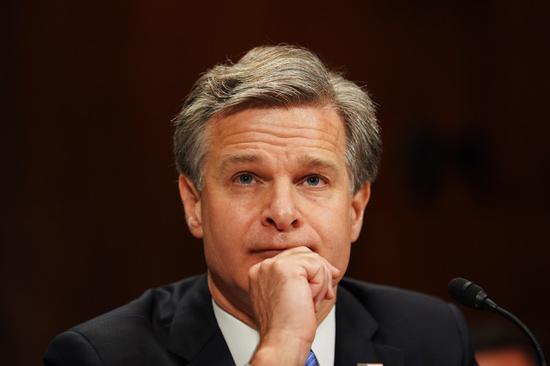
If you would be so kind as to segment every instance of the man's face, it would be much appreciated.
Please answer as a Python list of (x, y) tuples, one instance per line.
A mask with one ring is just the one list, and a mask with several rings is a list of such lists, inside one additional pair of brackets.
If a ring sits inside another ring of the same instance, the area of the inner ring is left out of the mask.
[(304, 245), (319, 254), (344, 273), (348, 265), (351, 243), (357, 239), (361, 227), (363, 210), (368, 200), (370, 187), (367, 182), (355, 195), (350, 190), (350, 178), (346, 169), (345, 154), (346, 135), (343, 121), (331, 106), (296, 106), (292, 107), (247, 109), (210, 121), (207, 130), (207, 152), (204, 164), (202, 192), (197, 193), (186, 178), (180, 176), (180, 188), (189, 226), (194, 235), (203, 239), (205, 255), (211, 283), (230, 303), (250, 314), (248, 299), (248, 272), (251, 266), (290, 248)]

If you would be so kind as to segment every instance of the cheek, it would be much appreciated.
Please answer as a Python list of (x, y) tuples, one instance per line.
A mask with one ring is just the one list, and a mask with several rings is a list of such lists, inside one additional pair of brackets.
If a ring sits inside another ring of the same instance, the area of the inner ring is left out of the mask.
[(321, 241), (320, 254), (329, 260), (329, 261), (343, 272), (347, 267), (349, 261), (351, 242), (351, 222), (349, 208), (344, 204), (325, 207), (332, 207), (332, 209), (320, 209), (316, 211), (320, 213), (315, 215), (312, 222), (315, 222), (315, 231), (319, 234)]
[(203, 223), (206, 227), (206, 230), (213, 232), (218, 232), (222, 234), (233, 229), (237, 229), (238, 225), (238, 222), (242, 220), (242, 208), (240, 207), (232, 201), (227, 199), (223, 199), (223, 197), (210, 197), (204, 202), (203, 217)]
[(230, 260), (239, 255), (245, 252), (247, 235), (253, 222), (253, 217), (250, 212), (241, 204), (236, 204), (234, 201), (221, 199), (215, 200), (211, 199), (204, 202), (203, 217), (203, 225), (205, 250), (209, 250), (211, 255), (217, 255), (213, 253), (214, 249), (224, 261)]

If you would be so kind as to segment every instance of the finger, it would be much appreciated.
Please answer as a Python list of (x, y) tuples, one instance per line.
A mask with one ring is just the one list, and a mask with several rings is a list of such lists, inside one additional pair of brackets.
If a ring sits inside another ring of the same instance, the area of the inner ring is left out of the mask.
[(326, 299), (330, 299), (332, 294), (332, 277), (330, 268), (327, 265), (325, 270), (326, 274), (326, 285), (327, 289), (324, 298)]
[(339, 276), (341, 272), (338, 268), (334, 266), (327, 260), (321, 257), (325, 265), (325, 272), (327, 277), (326, 279), (327, 283), (327, 287), (326, 292), (324, 298), (327, 299), (332, 299), (335, 295), (334, 286), (336, 286), (339, 281)]
[(323, 293), (321, 295), (320, 293), (321, 299), (328, 299), (326, 300), (332, 299), (335, 295), (334, 287), (338, 283), (339, 279), (340, 270), (331, 264), (324, 258), (319, 256), (323, 263), (325, 276), (326, 285), (323, 289)]
[(325, 258), (305, 247), (296, 247), (283, 252), (271, 260), (283, 260), (288, 264), (292, 262), (300, 267), (304, 270), (304, 274), (309, 284), (313, 303), (316, 311), (323, 300), (333, 298), (335, 294), (333, 286), (338, 282), (338, 276), (340, 272), (337, 268), (330, 264)]
[(327, 281), (328, 285), (328, 289), (326, 297), (329, 300), (335, 297), (333, 280), (332, 276), (332, 272), (333, 271), (329, 270), (327, 272), (328, 277)]
[(281, 252), (276, 256), (279, 257), (285, 257), (302, 253), (305, 254), (314, 252), (311, 249), (306, 246), (299, 246), (289, 249), (285, 250)]
[(293, 258), (306, 270), (306, 274), (309, 283), (313, 285), (312, 290), (316, 302), (320, 302), (328, 296), (329, 298), (333, 293), (332, 289), (333, 283), (337, 283), (337, 276), (340, 272), (337, 268), (331, 265), (327, 260), (316, 253), (311, 252), (309, 253), (303, 253), (300, 255)]
[(304, 264), (308, 273), (308, 278), (307, 280), (311, 290), (312, 298), (316, 311), (320, 303), (323, 299), (325, 295), (327, 286), (326, 281), (326, 271), (322, 262), (315, 262), (306, 261)]
[(333, 278), (338, 277), (340, 275), (341, 271), (336, 267), (331, 264), (327, 261), (328, 264), (330, 269), (330, 272)]
[(325, 263), (324, 262), (322, 267), (323, 277), (323, 285), (320, 292), (318, 296), (317, 303), (318, 304), (317, 308), (319, 308), (319, 306), (323, 300), (327, 297), (327, 293), (329, 290), (331, 286), (331, 279), (330, 272), (327, 267)]
[(332, 283), (333, 282), (329, 263), (327, 261), (323, 261), (323, 267), (322, 269), (324, 273), (324, 282), (321, 288), (319, 293), (316, 298), (316, 309), (318, 309), (323, 300), (329, 300), (335, 297), (335, 295)]

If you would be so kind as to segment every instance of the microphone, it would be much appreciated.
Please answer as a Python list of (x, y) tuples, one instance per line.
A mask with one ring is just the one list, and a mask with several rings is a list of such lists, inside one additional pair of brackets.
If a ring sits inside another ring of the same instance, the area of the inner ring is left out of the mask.
[(488, 310), (500, 314), (517, 325), (528, 336), (535, 349), (540, 366), (547, 366), (544, 354), (541, 347), (533, 333), (528, 329), (526, 325), (522, 322), (517, 317), (507, 310), (499, 306), (491, 299), (489, 297), (482, 287), (464, 278), (455, 278), (449, 282), (448, 289), (450, 296), (456, 301), (463, 305), (479, 310)]

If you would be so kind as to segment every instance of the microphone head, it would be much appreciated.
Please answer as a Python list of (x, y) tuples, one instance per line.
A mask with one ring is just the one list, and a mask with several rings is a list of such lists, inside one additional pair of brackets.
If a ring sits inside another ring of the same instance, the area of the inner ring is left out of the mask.
[(463, 305), (477, 309), (486, 309), (488, 306), (485, 301), (488, 297), (484, 290), (478, 285), (466, 279), (462, 278), (455, 278), (449, 282), (448, 286), (448, 290), (451, 297), (458, 302)]

